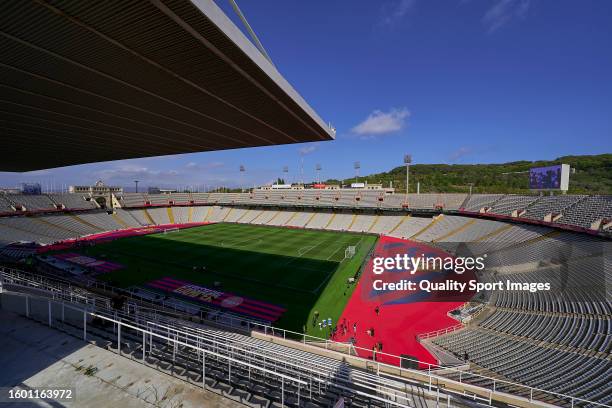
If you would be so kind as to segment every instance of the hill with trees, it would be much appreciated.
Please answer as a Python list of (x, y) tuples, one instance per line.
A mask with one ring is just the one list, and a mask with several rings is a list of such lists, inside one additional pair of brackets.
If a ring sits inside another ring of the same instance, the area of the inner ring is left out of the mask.
[[(420, 193), (453, 192), (469, 192), (471, 184), (473, 193), (529, 193), (528, 177), (530, 168), (560, 164), (569, 164), (572, 169), (570, 174), (569, 193), (578, 194), (612, 194), (612, 154), (602, 154), (600, 155), (565, 156), (552, 160), (528, 161), (521, 161), (498, 164), (415, 164), (410, 166), (410, 192), (416, 192), (418, 183), (420, 183)], [(344, 180), (345, 185), (352, 182), (382, 183), (387, 188), (391, 183), (398, 193), (405, 191), (406, 175), (406, 166), (400, 166), (386, 172)], [(329, 179), (327, 183), (342, 183), (338, 180)]]

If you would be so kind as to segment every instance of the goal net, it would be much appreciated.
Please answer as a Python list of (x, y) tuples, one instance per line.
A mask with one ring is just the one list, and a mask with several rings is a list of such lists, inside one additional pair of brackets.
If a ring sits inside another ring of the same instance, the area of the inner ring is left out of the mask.
[(356, 246), (348, 246), (345, 250), (345, 259), (353, 258), (356, 252)]

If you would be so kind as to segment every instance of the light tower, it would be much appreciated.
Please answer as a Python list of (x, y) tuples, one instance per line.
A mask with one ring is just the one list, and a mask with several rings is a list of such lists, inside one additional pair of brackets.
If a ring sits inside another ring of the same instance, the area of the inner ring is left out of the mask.
[(300, 174), (302, 188), (304, 185), (304, 155), (302, 154), (300, 154)]
[(139, 180), (134, 180), (135, 186), (135, 192), (138, 193), (138, 186)]
[(412, 161), (412, 156), (409, 154), (405, 154), (404, 157), (404, 163), (406, 166), (406, 202), (408, 202), (409, 184), (409, 168)]
[(317, 184), (320, 184), (320, 172), (322, 169), (322, 168), (321, 164), (316, 164), (317, 181)]
[(241, 178), (241, 189), (243, 193), (245, 190), (244, 185), (245, 187), (244, 181), (245, 167), (244, 165), (240, 165), (239, 170), (240, 170)]
[[(288, 166), (283, 166), (283, 174), (284, 172), (283, 178), (289, 177), (288, 176), (289, 169)], [(287, 180), (283, 180), (285, 185), (287, 182)]]
[(357, 183), (359, 175), (360, 163), (361, 162), (358, 161), (354, 162), (355, 176), (355, 182)]

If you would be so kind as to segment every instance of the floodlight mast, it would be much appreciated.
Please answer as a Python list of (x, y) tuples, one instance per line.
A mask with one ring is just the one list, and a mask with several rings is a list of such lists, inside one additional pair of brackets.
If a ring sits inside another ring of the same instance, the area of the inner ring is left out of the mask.
[(301, 182), (302, 188), (304, 185), (304, 156), (305, 155), (301, 154), (300, 168)]
[(404, 164), (406, 164), (406, 200), (405, 198), (406, 203), (408, 202), (409, 184), (409, 168), (412, 161), (412, 156), (409, 154), (405, 154), (404, 157)]
[(134, 180), (135, 186), (135, 192), (138, 193), (138, 186), (139, 180)]
[(246, 170), (244, 165), (240, 165), (239, 169), (241, 174), (241, 188), (243, 193), (245, 192), (244, 175)]
[(359, 174), (359, 170), (361, 166), (359, 161), (355, 161), (357, 162), (354, 162), (355, 176), (355, 183), (359, 182), (358, 181)]
[(317, 180), (317, 184), (319, 184), (321, 183), (320, 178), (320, 172), (322, 168), (321, 164), (316, 164)]
[(287, 177), (288, 177), (289, 167), (287, 166), (283, 166), (283, 174), (284, 172), (283, 179), (283, 184), (286, 184), (287, 182), (288, 181), (284, 179)]

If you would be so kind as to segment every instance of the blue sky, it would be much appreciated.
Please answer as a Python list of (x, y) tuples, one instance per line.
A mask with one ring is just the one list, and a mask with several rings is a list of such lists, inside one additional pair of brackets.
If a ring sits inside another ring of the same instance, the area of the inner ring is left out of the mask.
[[(412, 153), (415, 163), (486, 163), (522, 160), (552, 159), (562, 155), (611, 153), (612, 134), (612, 1), (527, 0), (490, 0), (272, 1), (242, 1), (237, 1), (279, 70), (325, 121), (331, 121), (337, 129), (337, 139), (332, 142), (236, 150), (102, 163), (27, 173), (0, 173), (0, 186), (11, 186), (23, 181), (39, 181), (46, 185), (91, 184), (99, 178), (111, 184), (130, 185), (135, 178), (144, 186), (211, 186), (240, 184), (239, 165), (247, 167), (244, 184), (264, 183), (282, 175), (283, 166), (289, 166), (290, 180), (300, 180), (300, 161), (303, 157), (305, 178), (312, 181), (316, 162), (323, 166), (322, 177), (348, 178), (354, 175), (353, 161), (361, 161), (361, 174), (388, 170), (401, 163), (404, 152)], [(217, 3), (236, 21), (226, 0)]]

